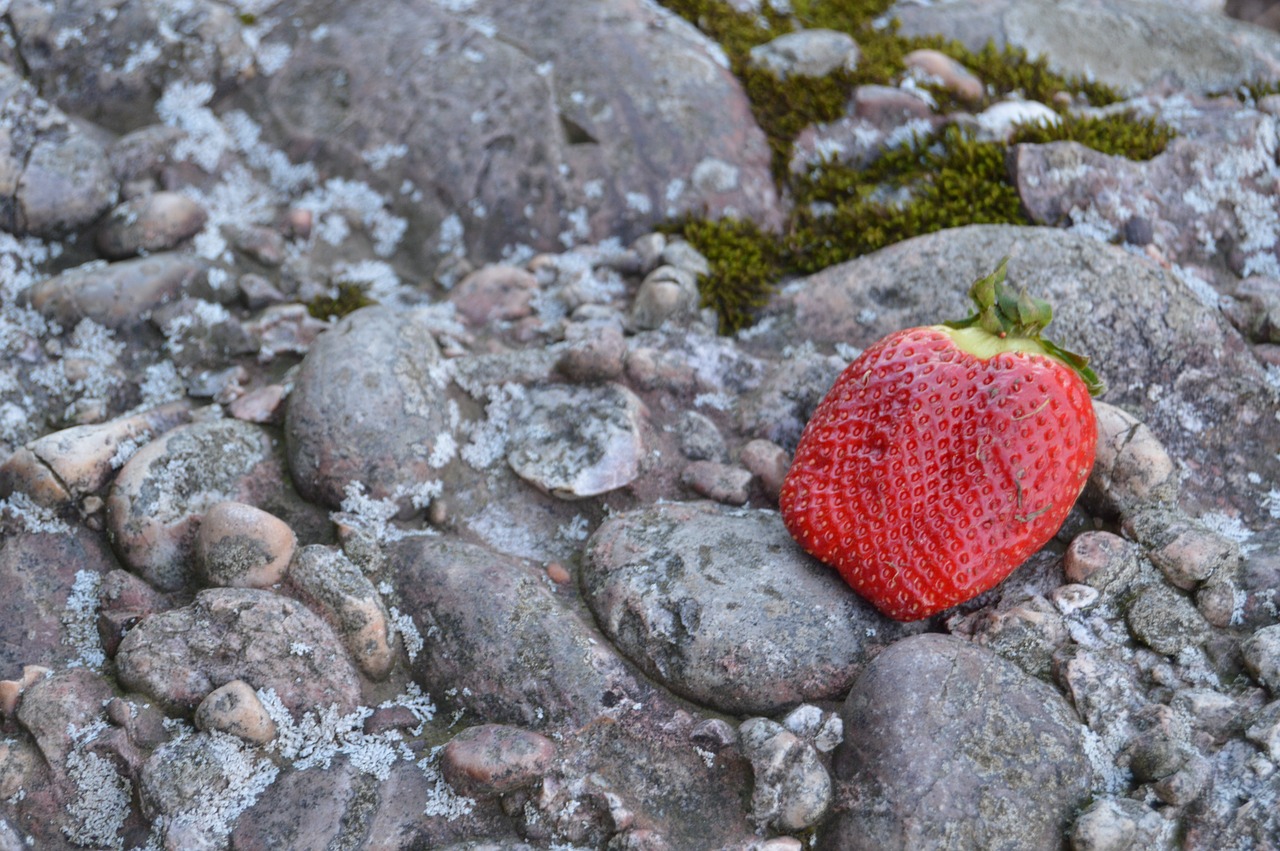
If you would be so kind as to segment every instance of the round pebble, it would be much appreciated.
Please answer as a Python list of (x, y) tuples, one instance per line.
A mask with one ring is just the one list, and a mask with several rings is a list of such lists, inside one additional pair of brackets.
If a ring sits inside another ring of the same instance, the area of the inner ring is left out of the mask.
[(228, 501), (215, 504), (205, 512), (196, 536), (195, 553), (206, 581), (213, 586), (252, 588), (268, 588), (282, 581), (296, 548), (296, 535), (282, 520), (256, 507), (238, 502)]
[(1266, 688), (1273, 696), (1280, 697), (1280, 624), (1261, 628), (1242, 644), (1241, 648), (1246, 668), (1254, 679)]
[(276, 726), (252, 687), (242, 680), (232, 680), (209, 693), (196, 708), (193, 720), (200, 730), (225, 732), (255, 744), (265, 745), (276, 737)]
[(551, 740), (537, 733), (515, 727), (493, 724), (483, 724), (461, 731), (444, 747), (441, 758), (441, 768), (447, 780), (461, 794), (477, 797), (501, 795), (535, 783), (547, 772), (556, 753), (556, 746)]
[(752, 474), (746, 469), (713, 461), (695, 461), (685, 466), (681, 479), (684, 484), (699, 495), (718, 502), (730, 505), (744, 505), (749, 498)]

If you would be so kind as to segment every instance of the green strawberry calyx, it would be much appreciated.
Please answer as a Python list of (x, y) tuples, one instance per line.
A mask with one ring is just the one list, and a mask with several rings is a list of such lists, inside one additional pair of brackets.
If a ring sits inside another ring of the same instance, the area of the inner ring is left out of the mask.
[(1021, 351), (1045, 355), (1062, 363), (1080, 376), (1092, 396), (1099, 396), (1105, 389), (1105, 385), (1090, 366), (1088, 357), (1069, 351), (1042, 337), (1041, 332), (1052, 320), (1053, 312), (1049, 302), (1031, 296), (1025, 288), (1015, 295), (1005, 286), (1006, 268), (1010, 257), (1004, 256), (992, 273), (975, 281), (969, 291), (977, 307), (977, 313), (962, 320), (943, 323), (941, 327), (947, 331), (958, 348), (984, 360), (1002, 352)]

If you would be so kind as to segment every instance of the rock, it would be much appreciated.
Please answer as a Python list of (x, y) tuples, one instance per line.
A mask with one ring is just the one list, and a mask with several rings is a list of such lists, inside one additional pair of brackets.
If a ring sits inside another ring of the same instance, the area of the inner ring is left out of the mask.
[(27, 493), (39, 504), (54, 507), (100, 492), (135, 448), (167, 430), (190, 421), (190, 405), (183, 401), (171, 403), (99, 424), (75, 426), (45, 435), (27, 444), (0, 466), (0, 493), (7, 495), (17, 491)]
[(120, 642), (128, 631), (146, 616), (172, 607), (168, 599), (136, 575), (117, 568), (111, 570), (104, 575), (98, 589), (98, 606), (97, 629), (102, 648), (108, 658), (114, 658)]
[(120, 471), (107, 500), (107, 521), (115, 550), (128, 567), (161, 590), (173, 591), (185, 587), (194, 576), (195, 539), (203, 514), (219, 502), (234, 501), (257, 506), (283, 519), (291, 527), (309, 532), (320, 521), (318, 510), (301, 504), (286, 481), (283, 454), (276, 438), (266, 429), (235, 420), (209, 420), (171, 430), (137, 451)]
[(0, 227), (9, 233), (59, 239), (88, 225), (113, 203), (117, 190), (105, 149), (99, 139), (40, 96), (38, 89), (6, 65), (0, 67), (0, 101), (6, 104), (6, 123), (0, 155)]
[(7, 719), (13, 718), (23, 692), (39, 680), (52, 673), (51, 669), (35, 665), (23, 665), (20, 678), (0, 681), (0, 715)]
[(276, 737), (276, 726), (252, 687), (242, 680), (233, 680), (211, 691), (196, 708), (194, 718), (197, 728), (206, 731), (219, 731), (236, 736), (252, 744), (265, 745)]
[(38, 283), (23, 293), (22, 300), (46, 316), (68, 326), (75, 325), (80, 319), (87, 318), (112, 329), (134, 328), (150, 320), (152, 312), (164, 305), (185, 297), (229, 300), (235, 295), (230, 287), (220, 292), (209, 285), (205, 263), (191, 256), (173, 253), (163, 253), (148, 257), (130, 259), (108, 264), (85, 264)]
[(525, 269), (513, 266), (490, 264), (467, 275), (449, 292), (448, 299), (470, 325), (482, 327), (494, 322), (513, 322), (533, 315), (532, 300), (538, 289), (537, 277)]
[(831, 778), (820, 760), (814, 747), (777, 723), (763, 718), (750, 718), (740, 726), (741, 747), (752, 764), (755, 783), (752, 799), (752, 818), (762, 826), (773, 825), (778, 831), (797, 832), (810, 828), (820, 821), (831, 804), (832, 796)]
[[(1162, 78), (1173, 78), (1194, 91), (1225, 91), (1254, 78), (1274, 76), (1277, 72), (1277, 37), (1215, 13), (1162, 3), (1120, 2), (1101, 4), (1078, 1), (1062, 4), (1044, 0), (1017, 3), (1010, 0), (963, 0), (943, 6), (895, 5), (891, 12), (900, 22), (902, 36), (930, 35), (944, 31), (978, 52), (990, 38), (999, 48), (1007, 44), (1024, 48), (1029, 56), (1045, 56), (1051, 69), (1063, 75), (1085, 77), (1094, 74), (1099, 81), (1128, 92), (1154, 84)], [(1080, 38), (1081, 33), (1094, 33), (1098, 38)]]
[(959, 98), (966, 101), (980, 101), (985, 93), (984, 83), (963, 65), (940, 51), (929, 49), (919, 49), (908, 52), (903, 58), (903, 65), (928, 77), (936, 79)]
[(1280, 696), (1280, 625), (1274, 625), (1257, 630), (1241, 647), (1246, 667), (1255, 680), (1268, 689), (1273, 696)]
[(334, 622), (352, 658), (363, 673), (371, 679), (381, 680), (386, 678), (395, 660), (389, 616), (380, 594), (363, 572), (339, 550), (316, 545), (302, 548), (289, 571), (290, 582)]
[(637, 703), (653, 708), (668, 702), (631, 669), (589, 621), (551, 587), (538, 567), (476, 546), (445, 538), (413, 537), (394, 543), (388, 551), (388, 569), (403, 600), (401, 604), (425, 642), (413, 661), (414, 678), (433, 695), (452, 694), (451, 700), (472, 715), (491, 723), (508, 723), (533, 728), (566, 724), (580, 726), (601, 715), (628, 711)]
[(824, 29), (801, 29), (782, 35), (750, 49), (749, 61), (752, 66), (769, 72), (782, 80), (790, 76), (823, 77), (837, 70), (852, 71), (856, 69), (860, 55), (857, 43), (847, 33)]
[(743, 468), (711, 461), (694, 461), (685, 466), (681, 479), (682, 483), (701, 496), (719, 502), (731, 505), (745, 505), (750, 495), (749, 489), (752, 479), (751, 473)]
[(1134, 637), (1157, 652), (1167, 655), (1175, 655), (1187, 648), (1201, 644), (1207, 636), (1209, 625), (1186, 597), (1160, 584), (1152, 584), (1140, 592), (1127, 613), (1127, 622)]
[(348, 484), (359, 481), (374, 499), (397, 498), (409, 503), (403, 492), (437, 477), (431, 453), (448, 435), (445, 388), (447, 382), (439, 350), (422, 315), (375, 305), (351, 313), (312, 345), (297, 376), (287, 411), (285, 430), (290, 469), (301, 493), (308, 499), (335, 508), (343, 501)]
[(556, 364), (558, 371), (571, 381), (582, 383), (609, 381), (619, 378), (623, 374), (626, 351), (626, 345), (620, 325), (612, 322), (598, 323), (571, 323), (565, 330), (566, 349), (561, 355)]
[(339, 712), (349, 712), (359, 700), (360, 688), (356, 672), (337, 636), (325, 622), (297, 602), (272, 592), (254, 589), (222, 588), (199, 592), (191, 605), (147, 617), (126, 635), (115, 658), (121, 683), (127, 688), (143, 691), (173, 711), (191, 711), (216, 688), (238, 678), (258, 689), (274, 689), (283, 705), (295, 713), (336, 706)]
[(227, 407), (227, 412), (233, 417), (241, 421), (260, 424), (280, 424), (284, 417), (284, 401), (288, 390), (281, 384), (269, 384), (250, 391), (234, 399)]
[(713, 421), (697, 411), (683, 411), (673, 427), (677, 435), (682, 454), (691, 461), (703, 460), (718, 461), (726, 460), (727, 451), (724, 438)]
[[(715, 49), (687, 23), (659, 8), (627, 0), (586, 5), (570, 0), (525, 9), (487, 0), (457, 8), (423, 0), (399, 0), (391, 4), (364, 0), (332, 6), (290, 1), (272, 12), (293, 48), (280, 70), (243, 88), (239, 104), (263, 119), (263, 137), (277, 147), (307, 146), (319, 170), (352, 175), (395, 198), (406, 183), (423, 191), (400, 204), (411, 232), (425, 234), (425, 272), (445, 275), (459, 257), (495, 260), (516, 243), (549, 250), (616, 235), (625, 243), (651, 230), (656, 222), (686, 212), (727, 212), (776, 221), (776, 198), (765, 137), (750, 118), (749, 103)], [(433, 45), (432, 62), (404, 66), (400, 56)], [(365, 153), (405, 146), (412, 153), (382, 161), (365, 159)], [(384, 85), (388, 73), (401, 81), (393, 90)], [(449, 138), (443, 149), (423, 140)], [(504, 139), (499, 155), (490, 147), (495, 139)]]
[(791, 456), (781, 447), (771, 441), (756, 438), (744, 445), (739, 456), (742, 464), (761, 484), (765, 493), (771, 500), (776, 502), (791, 462)]
[(204, 227), (209, 215), (198, 203), (179, 193), (162, 191), (132, 198), (112, 209), (98, 231), (96, 239), (100, 252), (109, 259), (118, 260), (137, 255), (169, 250), (198, 233)]
[[(1171, 454), (1201, 471), (1183, 482), (1183, 499), (1236, 508), (1245, 522), (1260, 525), (1270, 520), (1249, 492), (1243, 470), (1280, 482), (1280, 462), (1269, 447), (1280, 442), (1280, 426), (1271, 415), (1274, 394), (1237, 333), (1207, 309), (1186, 281), (1118, 248), (1078, 234), (1048, 228), (972, 225), (913, 238), (793, 283), (770, 303), (765, 330), (751, 340), (753, 352), (770, 345), (778, 354), (798, 337), (822, 345), (866, 346), (893, 330), (936, 322), (941, 317), (968, 315), (964, 300), (967, 284), (990, 271), (992, 259), (1010, 253), (1010, 281), (1053, 303), (1056, 319), (1048, 331), (1061, 346), (1090, 355), (1110, 386), (1105, 399), (1146, 424)], [(1246, 445), (1231, 435), (1247, 432), (1257, 436)], [(786, 447), (788, 441), (754, 430)], [(1124, 369), (1109, 373), (1108, 364), (1125, 364)], [(941, 291), (938, 270), (947, 270)]]
[(35, 740), (45, 758), (51, 766), (62, 766), (68, 753), (74, 746), (78, 733), (82, 732), (100, 717), (103, 706), (112, 694), (110, 684), (101, 676), (85, 668), (72, 668), (38, 679), (24, 690), (17, 712), (17, 720)]
[(1272, 526), (1264, 526), (1258, 534), (1251, 536), (1249, 543), (1253, 545), (1242, 548), (1242, 563), (1239, 572), (1240, 590), (1244, 596), (1240, 616), (1245, 628), (1253, 629), (1280, 622), (1280, 602), (1276, 598), (1277, 590), (1280, 586), (1280, 530)]
[(1133, 848), (1149, 848), (1153, 851), (1170, 851), (1174, 847), (1168, 826), (1158, 813), (1140, 801), (1124, 798), (1103, 797), (1090, 804), (1078, 818), (1071, 831), (1070, 838), (1072, 851), (1126, 851)]
[(896, 849), (934, 847), (942, 843), (985, 848), (1053, 848), (1089, 792), (1091, 772), (1075, 715), (1057, 691), (989, 652), (948, 636), (928, 634), (901, 639), (872, 660), (854, 685), (842, 711), (846, 740), (836, 751), (834, 770), (838, 805), (834, 819), (825, 827), (822, 847), (845, 849)]
[(1225, 574), (1233, 574), (1240, 562), (1239, 547), (1232, 541), (1202, 526), (1187, 525), (1177, 532), (1177, 536), (1163, 546), (1151, 553), (1150, 559), (1163, 573), (1170, 583), (1188, 591), (1221, 571)]
[(226, 587), (269, 588), (283, 580), (297, 545), (296, 535), (282, 520), (249, 504), (228, 501), (214, 504), (205, 512), (196, 534), (194, 549), (197, 560), (209, 585)]
[(508, 440), (507, 461), (516, 474), (545, 493), (567, 500), (596, 496), (623, 487), (637, 478), (644, 451), (643, 431), (647, 414), (644, 403), (624, 386), (612, 383), (594, 387), (549, 386), (532, 388), (524, 394)]
[(556, 746), (551, 740), (539, 734), (519, 728), (493, 724), (482, 724), (459, 732), (445, 745), (441, 755), (441, 770), (444, 776), (460, 794), (470, 797), (502, 795), (537, 782), (549, 768), (556, 752)]
[(581, 577), (583, 593), (603, 630), (625, 655), (658, 681), (687, 698), (728, 713), (771, 713), (799, 701), (839, 697), (877, 649), (904, 633), (905, 628), (882, 617), (846, 587), (836, 573), (805, 555), (789, 536), (776, 512), (758, 510), (731, 510), (707, 503), (672, 503), (610, 516), (588, 541)]
[(22, 532), (0, 535), (0, 594), (6, 602), (5, 616), (0, 618), (0, 678), (16, 679), (24, 665), (38, 664), (58, 669), (73, 663), (98, 667), (104, 660), (95, 627), (94, 610), (97, 604), (97, 589), (103, 575), (116, 566), (108, 547), (87, 529), (65, 526), (42, 532)]
[(1120, 581), (1124, 581), (1137, 571), (1137, 563), (1141, 555), (1140, 547), (1113, 533), (1101, 531), (1086, 531), (1072, 539), (1064, 556), (1064, 571), (1067, 578), (1073, 583), (1085, 583), (1094, 588), (1105, 589)]
[(1002, 101), (991, 106), (977, 115), (978, 138), (983, 140), (1006, 142), (1020, 126), (1057, 125), (1062, 120), (1058, 114), (1043, 104), (1033, 101)]
[(649, 330), (659, 328), (669, 320), (678, 323), (686, 322), (695, 317), (699, 304), (696, 274), (683, 268), (667, 265), (658, 267), (646, 276), (637, 292), (628, 317), (630, 325), (637, 330)]
[(843, 722), (836, 712), (825, 712), (818, 707), (810, 704), (802, 704), (787, 714), (782, 722), (783, 726), (803, 740), (811, 743), (818, 752), (827, 753), (831, 751), (843, 741)]

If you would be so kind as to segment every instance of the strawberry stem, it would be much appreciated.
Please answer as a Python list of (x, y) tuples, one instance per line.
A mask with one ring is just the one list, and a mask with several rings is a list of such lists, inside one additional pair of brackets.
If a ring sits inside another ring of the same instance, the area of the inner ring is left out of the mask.
[(952, 329), (978, 329), (1004, 341), (1030, 340), (1037, 344), (1045, 354), (1061, 362), (1076, 372), (1085, 383), (1091, 395), (1096, 396), (1105, 391), (1105, 385), (1088, 365), (1089, 358), (1067, 350), (1040, 336), (1043, 329), (1053, 320), (1052, 306), (1045, 300), (1033, 297), (1023, 288), (1016, 294), (1010, 292), (1005, 284), (1009, 256), (1004, 256), (991, 273), (975, 281), (970, 288), (970, 295), (977, 307), (976, 313), (962, 320), (943, 323), (944, 327)]

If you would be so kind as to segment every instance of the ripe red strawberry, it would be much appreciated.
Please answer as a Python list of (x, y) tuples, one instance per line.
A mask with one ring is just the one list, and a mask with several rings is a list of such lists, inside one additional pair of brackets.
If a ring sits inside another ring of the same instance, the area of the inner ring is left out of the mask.
[(963, 602), (996, 585), (1055, 535), (1085, 485), (1093, 465), (1097, 432), (1091, 398), (1104, 388), (1083, 357), (1065, 351), (1038, 336), (1053, 314), (1046, 302), (1005, 292), (1005, 258), (991, 275), (974, 283), (971, 292), (979, 311), (964, 321), (898, 331), (876, 342), (843, 371), (806, 426), (780, 495), (782, 518), (794, 538), (811, 554), (836, 568), (849, 585), (889, 617), (914, 621)]

